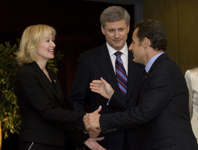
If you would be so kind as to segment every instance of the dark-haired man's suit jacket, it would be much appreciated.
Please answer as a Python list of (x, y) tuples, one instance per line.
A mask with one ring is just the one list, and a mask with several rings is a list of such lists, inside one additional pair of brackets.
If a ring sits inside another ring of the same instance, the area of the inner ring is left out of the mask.
[[(98, 108), (101, 104), (102, 108), (101, 114), (106, 114), (126, 110), (129, 105), (133, 106), (136, 102), (140, 88), (142, 80), (141, 75), (144, 69), (142, 65), (135, 64), (133, 61), (133, 57), (130, 51), (128, 53), (128, 79), (127, 98), (131, 97), (132, 98), (127, 106), (127, 101), (124, 100), (116, 101), (111, 100), (109, 106), (107, 106), (107, 100), (98, 94), (91, 92), (89, 85), (92, 81), (92, 80), (96, 80), (102, 77), (111, 84), (114, 89), (120, 93), (120, 89), (119, 89), (115, 74), (106, 44), (89, 51), (84, 52), (80, 57), (72, 90), (70, 98), (71, 101), (75, 102), (74, 107), (74, 111), (83, 111), (92, 112)], [(128, 129), (127, 134), (125, 134), (126, 130), (119, 130), (105, 135), (105, 139), (99, 143), (105, 148), (109, 150), (114, 150), (118, 149), (120, 150), (124, 149), (124, 139), (129, 135), (134, 138), (128, 142), (132, 143), (132, 148), (135, 150), (140, 150), (140, 145), (138, 144), (140, 139), (139, 135), (140, 130), (132, 131)]]
[[(85, 113), (83, 112), (73, 112), (62, 109), (63, 97), (62, 90), (56, 75), (54, 72), (47, 68), (50, 77), (52, 82), (49, 81), (49, 80), (37, 64), (38, 63), (32, 62), (34, 63), (27, 64), (20, 68), (17, 74), (16, 78), (16, 82), (14, 90), (17, 97), (19, 107), (22, 121), (20, 134), (19, 137), (19, 142), (35, 142), (52, 145), (63, 146), (65, 143), (65, 139), (63, 129), (64, 127), (68, 126), (67, 129), (71, 129), (75, 132), (83, 132), (75, 130), (75, 128), (83, 127), (83, 123), (82, 119)], [(74, 133), (75, 138), (82, 144), (88, 137), (83, 139), (82, 133), (80, 137)]]
[[(144, 81), (139, 94), (138, 103), (138, 107), (132, 107), (126, 111), (112, 114), (101, 115), (100, 120), (100, 125), (103, 133), (105, 132), (109, 132), (116, 129), (123, 128), (128, 128), (132, 127), (141, 126), (144, 139), (143, 145), (145, 150), (198, 150), (198, 149), (195, 137), (193, 134), (190, 122), (188, 102), (188, 91), (184, 77), (178, 66), (171, 60), (170, 60), (166, 54), (162, 54), (161, 56), (157, 58), (148, 73)], [(119, 93), (114, 93), (111, 100), (118, 99), (124, 99)]]

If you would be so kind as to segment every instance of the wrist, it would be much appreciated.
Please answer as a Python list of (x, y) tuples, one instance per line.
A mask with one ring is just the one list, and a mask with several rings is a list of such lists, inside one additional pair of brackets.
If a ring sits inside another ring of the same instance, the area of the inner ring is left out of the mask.
[(114, 93), (114, 89), (110, 94), (111, 95), (107, 95), (109, 96), (108, 99), (110, 99)]

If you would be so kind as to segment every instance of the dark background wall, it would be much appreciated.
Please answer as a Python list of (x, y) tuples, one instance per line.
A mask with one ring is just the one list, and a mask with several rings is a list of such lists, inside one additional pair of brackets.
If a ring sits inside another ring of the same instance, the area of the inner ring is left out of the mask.
[[(65, 105), (70, 106), (67, 100), (69, 96), (74, 78), (78, 57), (80, 53), (98, 46), (104, 43), (105, 41), (104, 35), (101, 33), (100, 26), (99, 18), (102, 11), (109, 6), (118, 4), (82, 1), (72, 0), (20, 0), (7, 0), (5, 1), (1, 1), (0, 8), (0, 43), (3, 44), (7, 41), (10, 41), (12, 45), (16, 43), (16, 38), (20, 39), (23, 31), (27, 26), (35, 24), (47, 24), (52, 26), (56, 29), (57, 33), (55, 42), (56, 46), (56, 51), (60, 51), (64, 56), (63, 60), (58, 64), (58, 77), (60, 81), (64, 94), (65, 98)], [(12, 149), (17, 150), (17, 142), (18, 134), (13, 134), (7, 140), (3, 139), (3, 145), (2, 150)], [(124, 7), (128, 11), (131, 16), (131, 28), (133, 29), (134, 19), (134, 5), (119, 5)], [(129, 44), (131, 41), (132, 29), (130, 30), (128, 42)], [(69, 106), (64, 108), (69, 109)]]
[[(7, 0), (0, 3), (0, 16), (1, 20), (0, 27), (0, 43), (4, 43), (6, 41), (11, 41), (12, 44), (16, 43), (16, 38), (20, 39), (23, 31), (27, 26), (35, 24), (47, 24), (53, 26), (57, 30), (57, 34), (55, 42), (57, 51), (61, 51), (61, 53), (65, 55), (63, 60), (58, 67), (59, 69), (58, 75), (62, 84), (64, 92), (66, 97), (68, 97), (75, 70), (76, 61), (77, 61), (79, 53), (100, 45), (105, 42), (104, 36), (101, 32), (99, 18), (102, 11), (107, 7), (111, 5), (115, 5), (117, 4), (104, 3), (92, 2), (78, 1), (70, 2), (62, 0), (22, 0), (13, 1), (11, 0)], [(131, 29), (133, 26), (133, 5), (121, 5), (126, 8), (131, 15)], [(129, 43), (130, 41), (132, 32), (130, 32), (129, 37)]]

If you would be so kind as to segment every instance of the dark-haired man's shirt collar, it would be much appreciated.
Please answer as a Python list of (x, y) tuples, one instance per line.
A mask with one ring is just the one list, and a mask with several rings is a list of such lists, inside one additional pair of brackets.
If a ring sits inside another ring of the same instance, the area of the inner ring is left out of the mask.
[(165, 52), (161, 52), (159, 53), (153, 57), (149, 60), (145, 67), (145, 71), (148, 73), (151, 67), (157, 58)]

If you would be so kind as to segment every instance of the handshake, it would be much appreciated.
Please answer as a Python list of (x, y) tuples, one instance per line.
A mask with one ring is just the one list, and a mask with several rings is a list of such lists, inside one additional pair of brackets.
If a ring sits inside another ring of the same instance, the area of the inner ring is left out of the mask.
[[(93, 112), (91, 113), (87, 113), (83, 118), (83, 120), (86, 130), (90, 137), (96, 137), (101, 133), (101, 129), (99, 121), (100, 117), (99, 111), (100, 112), (102, 108), (100, 105), (99, 108)], [(114, 92), (114, 91), (110, 84), (107, 82), (101, 77), (101, 80), (94, 80), (90, 83), (90, 87), (91, 91), (99, 94), (105, 98), (107, 99), (111, 99), (110, 98)]]
[(87, 132), (90, 137), (90, 138), (85, 141), (84, 144), (88, 147), (93, 150), (108, 150), (106, 149), (100, 145), (97, 141), (100, 141), (104, 139), (104, 137), (98, 137), (98, 136), (101, 132), (101, 130), (99, 122), (100, 115), (99, 112), (100, 112), (102, 108), (100, 105), (99, 108), (92, 113), (88, 113), (83, 117), (83, 121)]
[(99, 112), (100, 112), (102, 108), (100, 105), (99, 108), (93, 112), (91, 113), (87, 113), (83, 118), (83, 123), (84, 121), (85, 128), (90, 137), (97, 137), (101, 132), (101, 130), (99, 122), (100, 115)]
[[(87, 132), (90, 137), (89, 139), (84, 142), (84, 144), (88, 147), (93, 150), (107, 150), (101, 146), (101, 145), (96, 142), (104, 139), (104, 137), (101, 137), (97, 138), (101, 132), (100, 121), (99, 123), (100, 117), (99, 111), (100, 112), (102, 108), (100, 105), (99, 108), (93, 112), (92, 113), (88, 113), (83, 117), (83, 121), (85, 126), (85, 128)], [(90, 87), (91, 91), (99, 94), (105, 98), (107, 99), (111, 99), (110, 98), (114, 92), (114, 91), (110, 84), (108, 83), (101, 77), (101, 80), (94, 80), (90, 83)]]

